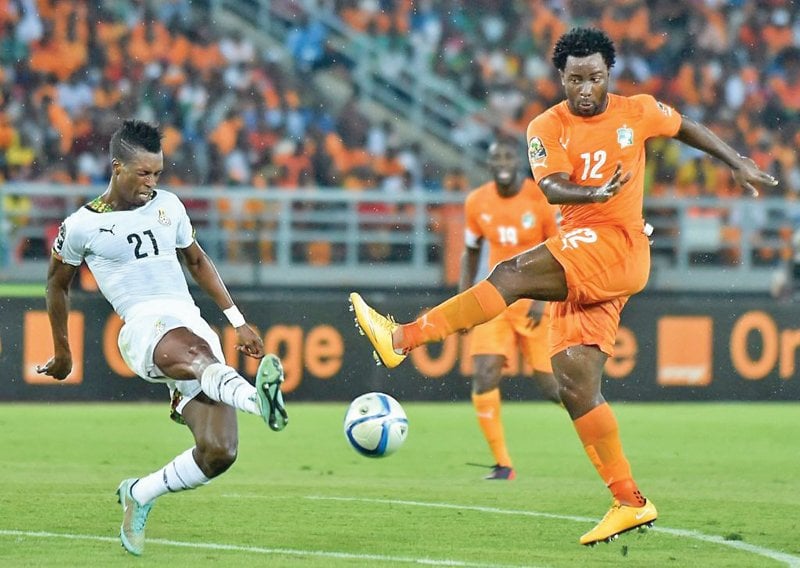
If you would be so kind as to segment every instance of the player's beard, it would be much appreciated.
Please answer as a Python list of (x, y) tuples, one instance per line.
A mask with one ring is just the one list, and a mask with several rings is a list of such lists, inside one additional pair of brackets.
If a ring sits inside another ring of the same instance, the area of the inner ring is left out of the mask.
[(598, 113), (598, 105), (593, 101), (589, 100), (587, 101), (577, 101), (577, 103), (573, 105), (573, 112), (580, 116), (586, 117), (593, 116)]

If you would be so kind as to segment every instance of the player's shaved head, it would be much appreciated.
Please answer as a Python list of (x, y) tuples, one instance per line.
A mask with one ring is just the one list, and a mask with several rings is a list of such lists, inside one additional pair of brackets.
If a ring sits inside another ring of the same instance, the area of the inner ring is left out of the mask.
[(110, 144), (110, 159), (124, 163), (130, 160), (136, 152), (144, 150), (149, 153), (161, 153), (161, 142), (162, 134), (158, 126), (141, 120), (126, 119), (118, 130), (112, 136)]
[(615, 62), (615, 47), (609, 37), (603, 32), (594, 28), (573, 28), (559, 38), (555, 46), (552, 61), (557, 70), (564, 72), (568, 57), (581, 58), (600, 53), (607, 67), (611, 69)]

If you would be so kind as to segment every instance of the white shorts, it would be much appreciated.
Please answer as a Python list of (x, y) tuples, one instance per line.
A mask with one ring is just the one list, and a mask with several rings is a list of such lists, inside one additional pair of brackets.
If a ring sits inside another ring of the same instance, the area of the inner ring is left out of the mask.
[(185, 327), (208, 342), (214, 355), (224, 364), (224, 356), (219, 337), (201, 316), (199, 309), (193, 304), (171, 302), (167, 303), (153, 302), (137, 306), (126, 314), (126, 319), (118, 337), (118, 344), (122, 357), (130, 369), (140, 377), (150, 382), (165, 384), (170, 390), (170, 396), (174, 397), (176, 390), (181, 394), (180, 401), (175, 409), (179, 414), (187, 403), (201, 392), (201, 386), (198, 380), (175, 380), (168, 377), (158, 368), (153, 359), (155, 347), (167, 332), (180, 327)]

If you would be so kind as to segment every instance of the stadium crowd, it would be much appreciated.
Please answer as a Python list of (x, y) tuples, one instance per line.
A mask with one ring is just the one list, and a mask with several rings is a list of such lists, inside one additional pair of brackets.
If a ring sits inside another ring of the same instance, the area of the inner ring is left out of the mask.
[[(460, 143), (487, 143), (493, 135), (491, 124), (512, 132), (523, 132), (531, 118), (562, 98), (548, 52), (555, 39), (571, 26), (593, 24), (608, 33), (620, 51), (613, 73), (615, 91), (623, 95), (648, 92), (693, 118), (710, 124), (738, 146), (751, 149), (756, 162), (781, 180), (775, 194), (794, 198), (800, 190), (800, 167), (795, 150), (800, 142), (800, 5), (790, 0), (699, 0), (687, 2), (660, 2), (653, 0), (591, 0), (574, 3), (568, 0), (492, 1), (470, 4), (460, 1), (342, 0), (339, 10), (344, 22), (396, 50), (407, 43), (408, 60), (426, 61), (430, 71), (457, 83), (468, 93), (485, 104), (478, 128), (466, 129), (476, 136)], [(661, 158), (652, 162), (650, 191), (657, 196), (673, 192), (683, 195), (739, 195), (726, 168), (702, 159), (698, 152), (664, 144), (653, 149)]]
[[(285, 190), (322, 187), (379, 188), (389, 192), (453, 190), (466, 191), (471, 183), (462, 172), (449, 170), (427, 160), (418, 143), (401, 139), (392, 121), (373, 120), (360, 109), (357, 93), (341, 106), (331, 105), (313, 89), (303, 88), (310, 71), (335, 66), (346, 74), (349, 69), (332, 56), (326, 31), (307, 4), (279, 0), (273, 4), (298, 15), (284, 46), (296, 64), (288, 67), (245, 35), (213, 25), (202, 7), (187, 0), (90, 2), (83, 0), (0, 0), (0, 174), (4, 180), (76, 183), (106, 183), (109, 168), (105, 144), (121, 117), (132, 116), (160, 122), (164, 127), (165, 185), (247, 186)], [(561, 98), (547, 49), (570, 25), (596, 24), (612, 37), (619, 49), (613, 89), (621, 94), (648, 92), (712, 127), (781, 181), (774, 195), (795, 199), (800, 191), (800, 169), (796, 149), (800, 144), (800, 6), (790, 0), (697, 0), (689, 2), (658, 2), (654, 0), (532, 0), (528, 2), (497, 0), (472, 4), (457, 0), (336, 0), (318, 5), (393, 56), (396, 64), (422, 64), (481, 102), (482, 112), (453, 127), (460, 137), (452, 143), (486, 145), (499, 130), (521, 134), (531, 118)], [(649, 161), (649, 195), (739, 196), (727, 168), (679, 145), (660, 142), (649, 149), (659, 157)], [(31, 205), (6, 203), (12, 213)]]

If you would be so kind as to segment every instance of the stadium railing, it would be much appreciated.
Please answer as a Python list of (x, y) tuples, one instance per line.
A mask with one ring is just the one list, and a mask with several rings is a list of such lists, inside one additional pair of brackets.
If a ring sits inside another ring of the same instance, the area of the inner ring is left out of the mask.
[[(461, 194), (419, 192), (400, 194), (327, 188), (294, 191), (231, 187), (193, 187), (173, 189), (183, 198), (196, 229), (198, 240), (212, 257), (229, 283), (249, 286), (278, 285), (297, 287), (350, 286), (371, 287), (437, 287), (452, 284), (445, 273), (446, 257), (457, 258), (462, 251)], [(776, 271), (791, 257), (791, 236), (800, 219), (800, 205), (780, 199), (703, 199), (646, 199), (645, 217), (654, 227), (652, 252), (653, 266), (649, 290), (768, 293)], [(0, 281), (36, 282), (44, 278), (49, 249), (63, 217), (105, 190), (105, 186), (10, 183), (0, 186)]]

